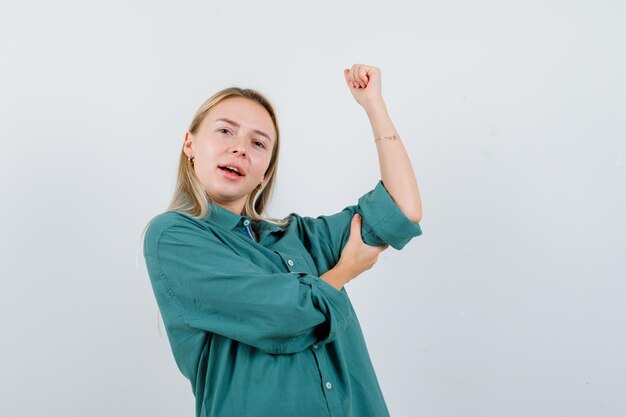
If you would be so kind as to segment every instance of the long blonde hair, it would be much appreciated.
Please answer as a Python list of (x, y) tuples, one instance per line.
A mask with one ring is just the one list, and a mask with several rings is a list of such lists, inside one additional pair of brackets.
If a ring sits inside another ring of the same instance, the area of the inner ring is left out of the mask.
[[(254, 89), (244, 89), (236, 87), (230, 87), (219, 91), (202, 103), (196, 112), (188, 129), (191, 134), (195, 134), (210, 109), (225, 99), (233, 97), (242, 97), (255, 101), (264, 107), (271, 117), (276, 133), (276, 138), (269, 166), (262, 186), (256, 188), (249, 194), (241, 214), (249, 216), (256, 221), (263, 220), (283, 227), (288, 224), (288, 219), (278, 219), (264, 216), (264, 212), (270, 200), (274, 187), (280, 148), (279, 129), (274, 109), (268, 99)], [(201, 220), (210, 214), (209, 202), (213, 201), (209, 193), (204, 189), (181, 146), (175, 191), (166, 211), (175, 211), (184, 213)], [(141, 242), (143, 242), (146, 230), (154, 218), (154, 216), (143, 229)], [(160, 314), (157, 314), (157, 324), (160, 335), (159, 318)]]
[[(242, 97), (255, 101), (264, 107), (271, 117), (276, 133), (276, 138), (269, 166), (262, 186), (256, 188), (249, 194), (241, 214), (249, 216), (255, 221), (266, 221), (282, 227), (288, 225), (288, 220), (269, 217), (265, 216), (264, 213), (273, 192), (279, 157), (280, 143), (280, 137), (278, 124), (275, 112), (269, 100), (256, 90), (252, 89), (244, 89), (236, 87), (230, 87), (219, 91), (202, 103), (196, 112), (188, 129), (191, 134), (196, 134), (200, 125), (211, 108), (227, 98), (236, 97)], [(181, 146), (174, 194), (166, 210), (181, 212), (200, 220), (210, 214), (209, 203), (213, 201), (212, 197), (204, 188), (197, 176)], [(145, 226), (143, 235), (151, 221)]]
[[(287, 224), (287, 220), (267, 217), (263, 214), (269, 202), (274, 186), (280, 148), (279, 129), (274, 109), (268, 100), (258, 91), (251, 89), (243, 89), (236, 87), (230, 87), (218, 92), (204, 102), (197, 111), (188, 129), (191, 134), (195, 134), (210, 109), (225, 99), (232, 97), (242, 97), (255, 101), (264, 107), (271, 117), (276, 133), (276, 138), (269, 166), (265, 176), (266, 180), (262, 186), (256, 188), (249, 194), (241, 214), (249, 216), (256, 221), (263, 220), (283, 227)], [(213, 201), (209, 193), (207, 193), (197, 177), (193, 168), (183, 150), (181, 149), (177, 179), (174, 194), (167, 210), (182, 212), (199, 219), (205, 218), (209, 212), (209, 201)]]

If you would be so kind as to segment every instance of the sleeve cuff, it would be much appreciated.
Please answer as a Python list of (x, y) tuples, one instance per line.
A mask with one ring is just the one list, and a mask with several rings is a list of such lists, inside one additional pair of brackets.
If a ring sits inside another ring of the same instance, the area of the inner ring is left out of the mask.
[(338, 290), (328, 283), (320, 278), (303, 273), (298, 273), (301, 281), (310, 285), (312, 292), (312, 298), (315, 305), (327, 318), (326, 325), (322, 327), (318, 337), (318, 344), (323, 344), (331, 342), (350, 324), (352, 317), (348, 296), (345, 289)]
[(362, 231), (362, 239), (367, 245), (379, 246), (387, 244), (398, 250), (402, 249), (412, 238), (422, 234), (421, 226), (417, 223), (412, 222), (400, 209), (395, 203), (380, 179), (375, 188), (371, 191), (360, 198), (358, 202), (358, 210), (363, 218)]

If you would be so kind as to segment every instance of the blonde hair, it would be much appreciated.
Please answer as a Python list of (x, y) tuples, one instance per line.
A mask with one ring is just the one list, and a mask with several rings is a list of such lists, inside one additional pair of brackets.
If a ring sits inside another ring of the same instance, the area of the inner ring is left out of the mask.
[[(263, 106), (271, 117), (276, 133), (275, 141), (269, 166), (262, 186), (256, 188), (249, 194), (241, 214), (249, 216), (256, 221), (266, 221), (282, 227), (288, 225), (288, 219), (279, 219), (264, 216), (264, 212), (270, 200), (274, 187), (280, 148), (279, 129), (274, 109), (269, 100), (259, 92), (253, 89), (244, 89), (237, 87), (230, 87), (219, 91), (202, 103), (196, 112), (188, 129), (191, 134), (196, 134), (200, 125), (211, 108), (226, 99), (233, 97), (242, 97), (256, 102)], [(184, 213), (199, 220), (203, 219), (210, 214), (209, 202), (213, 201), (212, 197), (204, 188), (197, 176), (182, 147), (181, 149), (176, 182), (173, 196), (166, 211), (175, 211)], [(152, 218), (144, 227), (141, 241), (143, 242), (146, 230), (154, 218)], [(159, 323), (159, 314), (157, 314), (157, 326), (161, 335)]]
[[(249, 216), (255, 221), (265, 221), (283, 227), (288, 224), (288, 220), (269, 217), (265, 216), (264, 213), (273, 192), (279, 157), (280, 143), (280, 137), (278, 124), (275, 112), (270, 102), (259, 92), (253, 89), (244, 89), (236, 87), (230, 87), (219, 91), (202, 103), (196, 112), (188, 129), (191, 134), (196, 134), (200, 125), (211, 108), (226, 99), (233, 97), (240, 97), (255, 101), (264, 107), (271, 117), (276, 133), (275, 143), (273, 148), (269, 166), (262, 186), (256, 188), (249, 194), (241, 214)], [(211, 195), (206, 191), (198, 178), (183, 149), (181, 148), (176, 182), (173, 196), (166, 211), (172, 211), (181, 212), (197, 219), (201, 220), (210, 214), (209, 202), (213, 201)], [(144, 227), (144, 233), (152, 220)]]

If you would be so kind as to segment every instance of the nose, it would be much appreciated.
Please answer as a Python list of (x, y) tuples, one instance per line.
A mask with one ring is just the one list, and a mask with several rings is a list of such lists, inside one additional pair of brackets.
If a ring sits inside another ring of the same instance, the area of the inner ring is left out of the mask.
[(246, 151), (244, 143), (245, 143), (245, 139), (240, 139), (233, 145), (230, 151), (233, 153), (237, 154), (246, 155)]

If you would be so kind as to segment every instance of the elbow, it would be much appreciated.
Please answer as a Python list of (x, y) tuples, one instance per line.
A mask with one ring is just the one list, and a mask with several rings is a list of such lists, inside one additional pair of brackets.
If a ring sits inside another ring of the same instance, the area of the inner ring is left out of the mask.
[(411, 210), (407, 216), (413, 223), (418, 223), (421, 221), (422, 217), (422, 211), (420, 207), (419, 209)]
[(411, 220), (414, 223), (419, 223), (422, 218), (422, 208), (421, 201), (417, 200), (411, 204), (406, 206), (400, 209), (405, 213), (407, 218)]
[(414, 223), (418, 223), (420, 222), (422, 217), (422, 212), (421, 207), (419, 204), (412, 207), (403, 207), (399, 205), (398, 206), (404, 215), (410, 220)]
[(413, 214), (409, 217), (413, 223), (418, 223), (421, 221), (422, 217), (422, 210), (421, 201), (416, 204), (416, 208), (410, 212)]
[(421, 220), (421, 215), (417, 216), (415, 215), (407, 217), (414, 223), (418, 224)]

